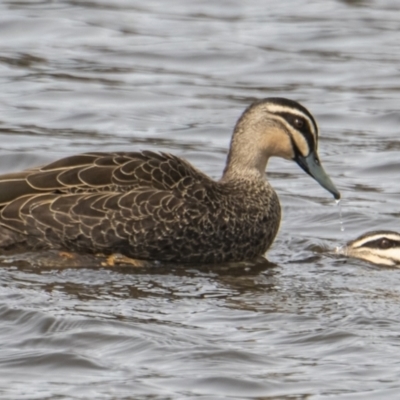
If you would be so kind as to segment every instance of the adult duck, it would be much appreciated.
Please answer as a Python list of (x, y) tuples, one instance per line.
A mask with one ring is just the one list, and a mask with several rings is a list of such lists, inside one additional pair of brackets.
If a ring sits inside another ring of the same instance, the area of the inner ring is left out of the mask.
[(216, 263), (230, 261), (252, 260), (264, 254), (271, 245), (278, 231), (281, 218), (281, 208), (277, 194), (265, 178), (265, 172), (269, 158), (275, 156), (294, 161), (338, 200), (340, 194), (322, 167), (317, 153), (318, 129), (315, 120), (308, 110), (297, 102), (282, 98), (268, 98), (254, 103), (245, 110), (235, 126), (225, 168), (221, 180), (213, 180), (186, 161), (171, 154), (149, 152), (87, 153), (68, 157), (41, 167), (0, 176), (0, 247), (11, 248), (18, 246), (33, 249), (58, 249), (83, 253), (122, 254), (133, 259), (196, 263)]

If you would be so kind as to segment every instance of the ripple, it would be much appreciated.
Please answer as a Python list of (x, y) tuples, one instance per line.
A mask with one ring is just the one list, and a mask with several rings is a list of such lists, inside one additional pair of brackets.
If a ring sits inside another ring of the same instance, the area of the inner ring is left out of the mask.
[(142, 148), (171, 152), (186, 158), (216, 179), (221, 175), (233, 125), (246, 106), (257, 97), (286, 96), (303, 102), (316, 116), (321, 132), (319, 151), (325, 168), (343, 193), (342, 207), (345, 232), (341, 232), (338, 209), (320, 186), (291, 162), (271, 159), (267, 175), (280, 196), (284, 212), (280, 233), (268, 256), (271, 264), (211, 267), (130, 269), (42, 267), (52, 254), (42, 254), (41, 262), (31, 254), (0, 255), (0, 391), (5, 398), (22, 399), (194, 399), (262, 398), (301, 399), (396, 398), (399, 391), (398, 374), (400, 271), (368, 266), (362, 262), (332, 255), (332, 249), (371, 229), (398, 229), (399, 199), (398, 33), (400, 20), (394, 1), (382, 0), (376, 6), (367, 1), (345, 0), (319, 3), (303, 0), (296, 7), (253, 0), (245, 2), (183, 2), (179, 0), (139, 3), (128, 0), (5, 1), (0, 4), (0, 84), (0, 171), (4, 173), (39, 165), (76, 152), (136, 149)]

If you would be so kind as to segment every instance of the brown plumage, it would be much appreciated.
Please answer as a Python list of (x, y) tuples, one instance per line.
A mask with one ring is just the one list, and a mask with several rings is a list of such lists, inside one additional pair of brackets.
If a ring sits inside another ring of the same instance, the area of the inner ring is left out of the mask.
[(213, 263), (227, 261), (251, 260), (265, 253), (274, 240), (279, 227), (281, 213), (278, 197), (265, 178), (264, 173), (269, 157), (275, 155), (294, 160), (338, 198), (338, 192), (320, 166), (316, 151), (318, 133), (314, 119), (305, 108), (295, 102), (284, 99), (266, 99), (255, 103), (246, 110), (236, 125), (226, 167), (222, 178), (218, 181), (211, 179), (184, 160), (172, 155), (147, 151), (124, 153), (88, 153), (65, 158), (40, 168), (0, 176), (0, 247), (11, 248), (19, 245), (37, 249), (56, 248), (85, 253), (119, 253), (135, 259), (185, 262)]

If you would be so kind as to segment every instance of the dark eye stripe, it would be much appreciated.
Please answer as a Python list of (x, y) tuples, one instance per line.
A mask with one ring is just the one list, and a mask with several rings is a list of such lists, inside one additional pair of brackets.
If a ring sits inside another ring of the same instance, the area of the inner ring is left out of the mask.
[[(294, 129), (302, 133), (302, 134), (306, 140), (308, 146), (311, 151), (317, 148), (316, 147), (315, 137), (312, 132), (311, 128), (307, 119), (305, 119), (300, 116), (286, 112), (278, 112), (273, 114), (278, 115), (285, 119)], [(299, 129), (299, 128), (296, 127), (295, 122), (296, 119), (301, 119), (304, 123), (303, 127)], [(317, 126), (314, 126), (315, 132), (317, 132), (316, 127)]]
[(385, 238), (385, 241), (389, 243), (389, 244), (383, 247), (382, 244), (382, 238), (380, 238), (375, 240), (374, 240), (364, 243), (361, 247), (384, 249), (395, 248), (400, 248), (400, 241), (390, 240), (392, 239)]
[(317, 125), (314, 118), (308, 110), (303, 106), (295, 101), (283, 98), (268, 98), (263, 100), (263, 101), (267, 101), (276, 105), (279, 105), (287, 109), (295, 109), (299, 111), (309, 118), (312, 123), (314, 127), (314, 131), (318, 132)]

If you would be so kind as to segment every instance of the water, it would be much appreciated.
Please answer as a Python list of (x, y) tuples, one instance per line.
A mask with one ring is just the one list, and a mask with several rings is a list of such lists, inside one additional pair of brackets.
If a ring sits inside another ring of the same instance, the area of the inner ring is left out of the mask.
[(345, 230), (345, 228), (343, 220), (343, 215), (341, 203), (341, 201), (340, 199), (335, 201), (338, 208), (339, 220), (340, 224), (340, 228), (341, 232), (344, 232)]
[(78, 152), (99, 150), (156, 149), (181, 155), (215, 178), (221, 175), (232, 128), (243, 109), (255, 98), (280, 95), (303, 102), (317, 118), (321, 130), (320, 154), (324, 167), (341, 191), (345, 233), (340, 230), (338, 210), (329, 194), (291, 162), (271, 160), (268, 175), (280, 197), (284, 212), (280, 233), (268, 256), (271, 263), (233, 268), (83, 269), (40, 269), (16, 258), (0, 258), (0, 397), (6, 399), (291, 399), (397, 399), (399, 391), (400, 272), (332, 255), (329, 250), (370, 229), (399, 229), (399, 111), (400, 15), (397, 3), (389, 0), (351, 1), (260, 1), (136, 1), (130, 0), (44, 1), (2, 1), (0, 5), (0, 172), (14, 171)]

